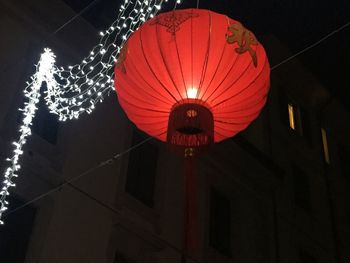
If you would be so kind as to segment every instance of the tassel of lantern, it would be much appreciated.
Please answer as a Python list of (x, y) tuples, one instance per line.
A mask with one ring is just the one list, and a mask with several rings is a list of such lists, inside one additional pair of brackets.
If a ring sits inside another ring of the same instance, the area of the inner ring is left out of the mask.
[(186, 262), (186, 257), (193, 257), (197, 255), (199, 250), (199, 235), (198, 212), (198, 196), (197, 187), (196, 162), (194, 154), (196, 150), (193, 148), (185, 148), (184, 171), (184, 233), (183, 238), (184, 254), (181, 262)]

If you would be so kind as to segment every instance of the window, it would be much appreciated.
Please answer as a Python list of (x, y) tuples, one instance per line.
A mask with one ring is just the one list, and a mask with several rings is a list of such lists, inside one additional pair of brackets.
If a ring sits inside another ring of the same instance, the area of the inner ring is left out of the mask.
[(324, 161), (328, 164), (330, 164), (330, 160), (328, 144), (327, 132), (326, 131), (324, 128), (321, 128), (321, 132), (323, 147), (324, 157)]
[(310, 121), (308, 117), (308, 113), (303, 109), (295, 103), (289, 102), (288, 105), (289, 126), (289, 127), (296, 132), (301, 136), (305, 137), (310, 144), (312, 142), (311, 138), (310, 125)]
[[(129, 157), (128, 169), (125, 190), (132, 196), (146, 205), (150, 207), (154, 207), (154, 189), (158, 155), (158, 148), (150, 140), (130, 152)], [(132, 145), (138, 144), (145, 140), (147, 137), (140, 132), (135, 130), (133, 136)]]
[(289, 125), (290, 129), (294, 131), (301, 136), (303, 135), (303, 125), (301, 117), (302, 117), (301, 111), (300, 107), (296, 104), (289, 101), (287, 105), (284, 106), (288, 108), (288, 115)]
[[(50, 113), (43, 96), (42, 96), (39, 103), (37, 112), (35, 117), (33, 121), (33, 132), (48, 142), (52, 144), (56, 144), (57, 140), (58, 125), (58, 116), (52, 113)], [(42, 89), (46, 91), (46, 86), (43, 86)]]
[(309, 116), (307, 111), (306, 111), (296, 103), (291, 100), (283, 91), (280, 91), (280, 114), (282, 123), (287, 126), (301, 136), (305, 137), (305, 138), (311, 145), (312, 141), (311, 127)]
[(294, 197), (295, 203), (297, 206), (302, 208), (308, 211), (311, 209), (310, 187), (310, 184), (307, 176), (305, 172), (295, 165), (294, 164), (292, 168), (293, 170), (293, 178), (294, 184), (293, 182), (294, 190)]
[[(5, 224), (0, 227), (0, 256), (1, 262), (22, 263), (24, 262), (31, 233), (35, 215), (35, 210), (32, 206), (27, 206), (22, 208), (14, 213), (8, 215), (4, 218)], [(24, 204), (25, 203), (17, 199), (12, 196), (8, 196), (9, 201), (10, 205), (8, 211), (10, 211)]]
[(280, 95), (279, 93), (280, 103), (280, 115), (282, 123), (287, 126), (292, 130), (296, 132), (300, 135), (302, 135), (302, 128), (301, 124), (300, 111), (298, 105), (289, 98), (284, 91), (280, 89)]
[(230, 202), (228, 198), (218, 191), (212, 187), (210, 195), (210, 220), (209, 241), (209, 245), (214, 248), (221, 253), (226, 256), (231, 257), (231, 217)]
[(294, 104), (288, 103), (288, 109), (289, 121), (289, 125), (292, 130), (296, 130), (295, 119), (295, 107), (292, 105)]
[(300, 263), (317, 263), (316, 260), (316, 259), (303, 249), (302, 249), (299, 251), (299, 255)]

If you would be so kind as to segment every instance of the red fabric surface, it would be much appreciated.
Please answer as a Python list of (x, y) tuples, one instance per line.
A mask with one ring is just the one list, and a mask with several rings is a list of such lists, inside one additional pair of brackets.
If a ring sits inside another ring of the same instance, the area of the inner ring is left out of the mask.
[[(239, 42), (229, 43), (227, 36), (232, 36), (232, 32), (228, 28), (231, 24), (240, 25), (240, 23), (223, 15), (206, 10), (194, 9), (186, 9), (164, 13), (144, 23), (129, 39), (124, 50), (123, 61), (119, 61), (119, 65), (115, 67), (115, 83), (118, 99), (130, 120), (136, 124), (138, 128), (161, 140), (166, 141), (169, 113), (175, 104), (189, 98), (195, 98), (196, 102), (205, 105), (212, 111), (214, 118), (214, 141), (218, 142), (234, 135), (248, 126), (259, 114), (266, 101), (269, 85), (270, 68), (266, 54), (262, 45), (258, 42), (249, 46), (251, 50), (244, 52), (238, 52)], [(254, 66), (253, 51), (256, 55), (257, 63)], [(189, 93), (192, 87), (197, 91), (193, 94)]]

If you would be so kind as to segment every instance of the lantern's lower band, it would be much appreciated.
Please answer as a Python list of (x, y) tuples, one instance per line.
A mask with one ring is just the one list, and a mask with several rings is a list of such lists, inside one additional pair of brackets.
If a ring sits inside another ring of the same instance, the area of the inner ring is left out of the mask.
[(187, 100), (186, 101), (176, 104), (171, 111), (168, 124), (167, 142), (171, 144), (176, 146), (189, 147), (197, 147), (208, 146), (214, 142), (214, 126), (213, 115), (209, 109), (205, 106), (201, 104), (195, 103), (195, 101)]

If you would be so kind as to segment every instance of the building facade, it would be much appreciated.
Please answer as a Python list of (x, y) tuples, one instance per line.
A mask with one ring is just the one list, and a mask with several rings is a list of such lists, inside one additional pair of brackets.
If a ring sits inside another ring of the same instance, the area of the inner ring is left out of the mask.
[[(343, 263), (350, 262), (350, 138), (349, 113), (298, 60), (294, 59), (271, 70), (271, 90), (267, 104), (259, 118), (245, 131), (233, 138), (214, 146), (198, 157), (198, 214), (200, 248), (198, 252), (187, 257), (187, 262), (210, 262)], [(33, 127), (34, 133), (25, 149), (20, 176), (10, 198), (11, 206), (5, 220), (7, 224), (0, 229), (0, 262), (50, 263), (61, 262), (71, 263), (168, 262), (181, 262), (183, 233), (183, 157), (171, 153), (166, 145), (154, 140), (128, 150), (146, 139), (128, 120), (113, 94), (90, 115), (71, 122), (59, 123), (42, 104)], [(77, 62), (98, 40), (97, 29), (80, 16), (62, 29), (64, 24), (77, 14), (71, 7), (62, 0), (12, 1), (0, 0), (1, 63), (0, 74), (1, 87), (0, 106), (0, 158), (2, 171), (6, 165), (5, 160), (11, 150), (11, 142), (16, 138), (21, 114), (17, 111), (23, 101), (22, 90), (26, 81), (34, 71), (41, 50), (48, 45), (57, 55), (59, 64), (66, 65)], [(269, 35), (258, 37), (266, 48), (271, 65), (275, 65), (292, 54), (274, 37)], [(112, 163), (99, 167), (101, 162), (120, 154)]]

